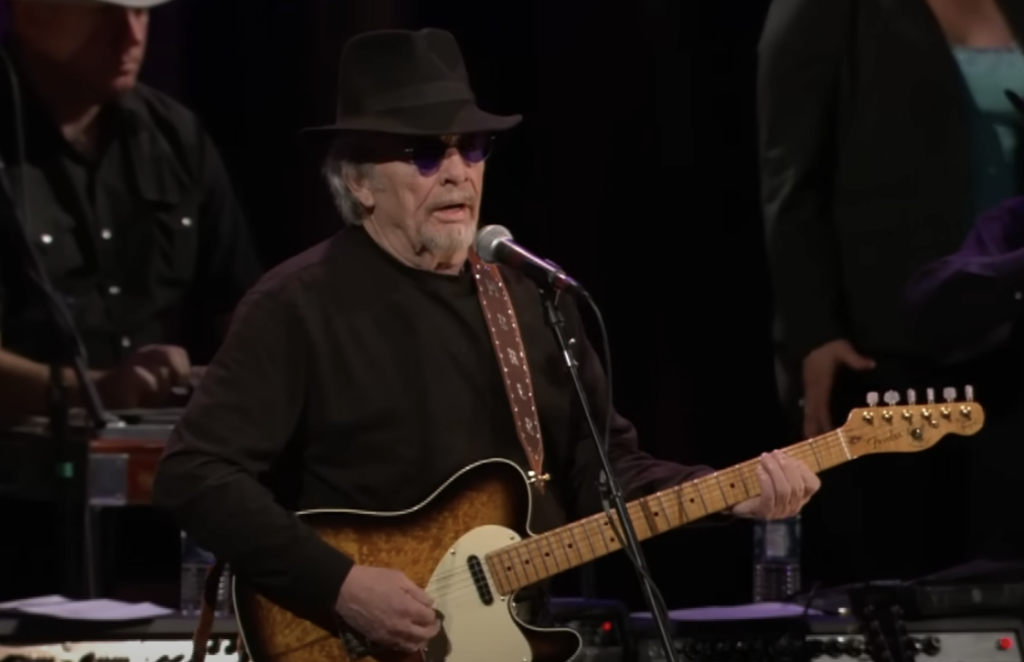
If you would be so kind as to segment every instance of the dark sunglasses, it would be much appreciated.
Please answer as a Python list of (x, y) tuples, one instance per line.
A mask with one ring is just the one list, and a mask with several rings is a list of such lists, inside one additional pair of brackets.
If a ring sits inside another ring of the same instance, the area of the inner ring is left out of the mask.
[(494, 141), (494, 134), (474, 133), (448, 137), (428, 137), (413, 139), (404, 149), (404, 153), (409, 162), (415, 165), (422, 175), (432, 174), (438, 170), (448, 154), (448, 150), (455, 148), (463, 160), (469, 164), (476, 164), (482, 162), (490, 155)]

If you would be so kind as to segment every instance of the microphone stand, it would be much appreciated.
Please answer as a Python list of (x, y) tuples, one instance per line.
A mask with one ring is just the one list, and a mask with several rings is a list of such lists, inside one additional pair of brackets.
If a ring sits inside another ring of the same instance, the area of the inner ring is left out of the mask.
[(646, 562), (620, 486), (613, 469), (603, 434), (599, 431), (578, 370), (578, 364), (571, 350), (576, 341), (566, 339), (564, 317), (558, 307), (558, 298), (560, 291), (551, 286), (540, 288), (544, 305), (546, 322), (552, 329), (575, 387), (576, 393), (589, 427), (602, 467), (597, 487), (606, 506), (610, 503), (620, 521), (624, 545), (634, 560), (638, 577), (644, 597), (660, 636), (667, 662), (678, 662), (670, 631), (668, 615), (657, 598), (650, 582)]
[(94, 526), (88, 491), (89, 444), (91, 434), (84, 440), (76, 439), (71, 430), (70, 412), (72, 405), (64, 378), (65, 369), (70, 368), (75, 376), (92, 433), (105, 428), (109, 418), (87, 371), (84, 344), (62, 297), (56, 292), (31, 239), (26, 225), (18, 215), (4, 164), (0, 161), (0, 184), (5, 199), (0, 200), (0, 229), (5, 226), (19, 236), (15, 239), (21, 246), (29, 280), (36, 284), (47, 305), (53, 349), (48, 363), (49, 373), (47, 396), (49, 430), (56, 458), (56, 474), (64, 520), (63, 532), (64, 574), (66, 589), (93, 598), (98, 597), (95, 561)]

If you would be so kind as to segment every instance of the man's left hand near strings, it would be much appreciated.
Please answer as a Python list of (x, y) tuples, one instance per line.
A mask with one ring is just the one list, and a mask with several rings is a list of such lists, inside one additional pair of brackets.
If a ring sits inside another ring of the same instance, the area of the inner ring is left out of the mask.
[(766, 520), (783, 519), (795, 516), (818, 490), (821, 484), (819, 479), (805, 463), (790, 457), (782, 451), (775, 451), (761, 456), (757, 471), (762, 493), (733, 507), (732, 514), (741, 517)]

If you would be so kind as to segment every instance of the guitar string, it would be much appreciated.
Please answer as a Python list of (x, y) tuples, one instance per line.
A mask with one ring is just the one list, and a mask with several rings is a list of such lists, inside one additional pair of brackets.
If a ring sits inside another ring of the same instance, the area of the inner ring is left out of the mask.
[[(488, 554), (489, 559), (494, 555), (526, 552), (528, 560), (533, 561), (540, 555), (540, 564), (532, 563), (529, 568), (514, 569), (508, 583), (525, 587), (603, 556), (599, 553), (586, 560), (577, 540), (581, 537), (593, 547), (593, 540), (600, 538), (601, 544), (609, 554), (622, 549), (617, 539), (611, 547), (604, 543), (604, 536), (594, 528), (602, 529), (607, 516), (598, 514), (550, 532), (518, 541)], [(671, 529), (719, 512), (732, 505), (727, 498), (720, 499), (724, 504), (719, 508), (700, 508), (705, 512), (692, 517), (678, 498), (683, 489), (695, 489), (703, 501), (712, 501), (716, 507), (719, 501), (701, 493), (707, 490), (718, 491), (725, 498), (724, 486), (714, 486), (693, 486), (698, 481), (705, 480), (728, 473), (731, 480), (736, 473), (730, 492), (736, 493), (735, 485), (740, 483), (748, 496), (735, 503), (760, 495), (759, 479), (757, 475), (759, 460), (749, 460), (728, 469), (708, 475), (648, 496), (647, 500), (657, 499), (660, 506), (651, 512), (664, 515)], [(816, 473), (853, 459), (848, 453), (842, 437), (842, 431), (838, 430), (783, 449), (788, 455), (807, 464)], [(433, 577), (430, 592), (435, 599), (449, 599), (464, 591), (477, 593), (476, 583), (466, 565), (456, 570), (445, 571)], [(630, 517), (635, 521), (645, 522), (640, 499), (629, 504)], [(753, 494), (745, 485), (749, 482), (758, 486)], [(501, 583), (488, 572), (491, 585)], [(820, 458), (819, 450), (828, 455), (824, 464)], [(554, 572), (549, 571), (548, 564), (556, 567)], [(570, 541), (575, 554), (567, 547)], [(818, 450), (817, 445), (829, 446)], [(523, 583), (520, 574), (528, 580)]]

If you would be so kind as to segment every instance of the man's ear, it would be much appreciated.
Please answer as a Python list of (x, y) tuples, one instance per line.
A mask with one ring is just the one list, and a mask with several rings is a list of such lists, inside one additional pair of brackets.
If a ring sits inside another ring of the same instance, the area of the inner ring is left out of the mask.
[(364, 207), (369, 209), (374, 206), (374, 198), (371, 186), (370, 175), (369, 169), (365, 167), (357, 167), (345, 166), (342, 170), (342, 180), (356, 198)]

